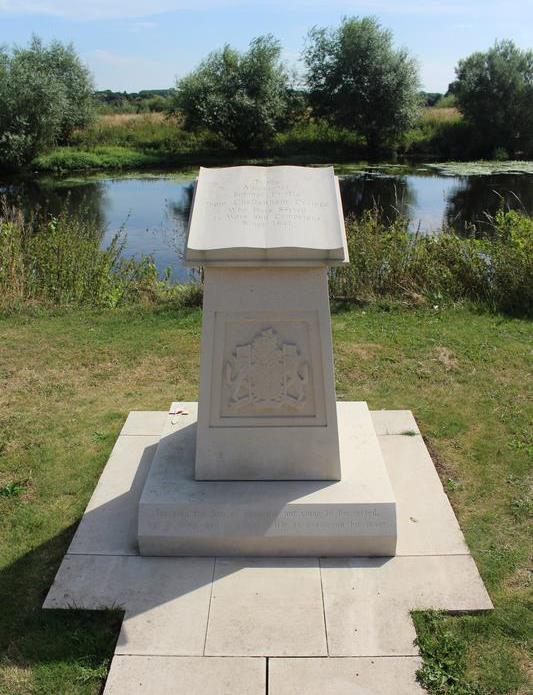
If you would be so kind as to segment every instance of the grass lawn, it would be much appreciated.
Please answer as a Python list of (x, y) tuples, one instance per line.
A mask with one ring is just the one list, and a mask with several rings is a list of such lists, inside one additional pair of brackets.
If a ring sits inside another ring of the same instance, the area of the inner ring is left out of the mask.
[[(39, 609), (128, 411), (135, 409), (166, 409), (172, 400), (193, 400), (197, 398), (200, 310), (175, 311), (164, 308), (129, 308), (100, 313), (81, 311), (0, 319), (0, 694), (92, 694), (100, 692), (118, 633), (121, 616), (110, 612), (44, 612)], [(452, 617), (423, 613), (415, 616), (425, 663), (422, 680), (435, 693), (462, 695), (527, 693), (527, 641), (532, 631), (528, 600), (529, 591), (527, 522), (531, 507), (528, 484), (532, 412), (527, 396), (533, 332), (528, 321), (475, 313), (466, 309), (369, 308), (335, 312), (333, 322), (338, 399), (368, 401), (371, 408), (413, 409), (497, 610), (488, 615)]]

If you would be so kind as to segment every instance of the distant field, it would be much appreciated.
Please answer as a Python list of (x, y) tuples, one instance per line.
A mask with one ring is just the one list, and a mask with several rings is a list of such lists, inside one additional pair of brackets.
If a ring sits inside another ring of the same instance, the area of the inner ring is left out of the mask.
[[(138, 114), (130, 113), (102, 114), (98, 116), (97, 122), (104, 126), (137, 126), (148, 123), (159, 124), (169, 120), (165, 113), (158, 112), (151, 112)], [(456, 107), (446, 107), (442, 108), (434, 107), (427, 107), (422, 110), (421, 120), (446, 121), (454, 121), (460, 119), (461, 115)], [(170, 119), (170, 122), (176, 125), (176, 119)]]
[(456, 107), (447, 107), (441, 108), (431, 107), (423, 108), (421, 119), (422, 121), (443, 122), (452, 122), (460, 120), (462, 116)]
[(125, 113), (103, 114), (99, 115), (96, 122), (106, 126), (137, 125), (141, 123), (153, 123), (155, 124), (170, 120), (166, 114), (159, 112), (151, 112), (147, 113)]

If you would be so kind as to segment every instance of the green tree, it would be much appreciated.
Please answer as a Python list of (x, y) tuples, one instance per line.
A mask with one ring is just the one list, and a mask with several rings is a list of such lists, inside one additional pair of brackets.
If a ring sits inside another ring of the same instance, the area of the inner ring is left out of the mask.
[(310, 102), (316, 114), (336, 124), (356, 131), (364, 136), (370, 149), (375, 151), (384, 144), (391, 144), (415, 123), (420, 105), (418, 66), (404, 49), (396, 50), (393, 46), (391, 32), (382, 28), (374, 17), (344, 18), (337, 29), (313, 28), (309, 33), (303, 56), (306, 65)]
[(86, 126), (93, 116), (93, 85), (89, 71), (81, 62), (71, 44), (67, 46), (55, 41), (46, 46), (35, 36), (28, 48), (0, 49), (0, 164), (16, 168), (22, 166), (48, 147), (66, 141), (74, 129)]
[(460, 61), (456, 69), (456, 79), (450, 86), (450, 90), (456, 97), (457, 103), (465, 118), (476, 130), (483, 144), (481, 153), (491, 155), (496, 148), (505, 148), (509, 154), (522, 153), (530, 155), (533, 151), (533, 50), (522, 51), (512, 41), (506, 40), (497, 43), (486, 52), (477, 52)]
[(288, 74), (280, 59), (281, 48), (279, 42), (270, 35), (254, 38), (246, 53), (240, 53), (227, 45), (221, 50), (213, 52), (190, 74), (177, 82), (170, 106), (170, 112), (179, 112), (185, 117), (185, 127), (192, 130), (206, 128), (218, 134), (241, 150), (248, 150), (262, 147), (270, 141), (284, 122), (288, 106)]

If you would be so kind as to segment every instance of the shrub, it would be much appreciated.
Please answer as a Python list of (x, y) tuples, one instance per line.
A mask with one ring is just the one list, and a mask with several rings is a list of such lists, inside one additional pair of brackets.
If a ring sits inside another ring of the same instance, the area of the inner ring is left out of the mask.
[(0, 166), (15, 168), (23, 166), (44, 150), (66, 140), (74, 129), (86, 126), (92, 118), (92, 80), (86, 67), (82, 65), (72, 46), (65, 46), (57, 41), (45, 46), (35, 36), (27, 49), (16, 48), (10, 53), (0, 47)]
[(522, 152), (530, 155), (533, 151), (533, 50), (522, 51), (511, 41), (503, 41), (496, 44), (486, 52), (477, 52), (460, 61), (456, 69), (456, 80), (451, 86), (451, 90), (457, 99), (457, 103), (466, 120), (480, 132), (482, 148), (481, 154), (488, 156), (497, 148), (503, 148), (510, 153)]
[(65, 211), (57, 217), (26, 221), (21, 210), (9, 209), (4, 202), (0, 216), (0, 305), (4, 308), (34, 301), (62, 305), (68, 304), (101, 307), (113, 307), (125, 302), (135, 301), (154, 293), (157, 285), (157, 272), (151, 259), (145, 256), (139, 260), (122, 258), (125, 236), (120, 231), (105, 250), (100, 247), (101, 235), (97, 228)]
[(284, 132), (277, 135), (272, 145), (269, 149), (269, 153), (279, 156), (306, 154), (312, 155), (317, 159), (334, 156), (340, 160), (353, 157), (358, 147), (363, 153), (364, 149), (364, 141), (353, 132), (333, 125), (325, 120), (300, 121)]
[(332, 297), (350, 301), (366, 301), (382, 297), (396, 298), (409, 302), (429, 301), (434, 302), (467, 300), (495, 311), (500, 311), (515, 315), (532, 315), (533, 311), (533, 219), (515, 211), (501, 211), (492, 219), (493, 233), (491, 238), (460, 237), (447, 229), (434, 236), (422, 236), (409, 233), (407, 220), (401, 218), (389, 224), (384, 223), (377, 211), (365, 213), (362, 218), (348, 220), (347, 233), (350, 264), (332, 269), (330, 286)]
[(366, 139), (370, 150), (376, 150), (384, 144), (390, 144), (414, 125), (421, 104), (418, 70), (416, 63), (405, 50), (393, 49), (391, 32), (382, 28), (376, 19), (369, 17), (363, 18), (345, 18), (338, 29), (332, 30), (315, 28), (310, 31), (304, 57), (306, 63), (310, 102), (316, 114), (327, 118), (336, 124), (362, 134)]
[(177, 82), (175, 93), (171, 101), (170, 112), (183, 114), (186, 128), (194, 130), (205, 128), (209, 129), (242, 151), (261, 148), (271, 140), (284, 122), (289, 106), (288, 75), (280, 60), (281, 46), (271, 35), (255, 38), (246, 53), (241, 54), (227, 45), (222, 50), (211, 53), (195, 71)]

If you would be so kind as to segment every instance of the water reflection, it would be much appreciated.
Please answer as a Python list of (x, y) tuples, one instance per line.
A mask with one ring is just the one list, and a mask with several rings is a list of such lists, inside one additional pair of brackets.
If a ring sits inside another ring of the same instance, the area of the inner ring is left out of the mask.
[(450, 227), (462, 232), (470, 226), (474, 223), (479, 230), (490, 233), (490, 217), (495, 215), (502, 206), (506, 209), (518, 209), (533, 216), (533, 175), (517, 175), (510, 174), (503, 176), (483, 176), (461, 177), (447, 198), (445, 207), (444, 216), (445, 223)]
[[(66, 204), (74, 214), (88, 218), (99, 231), (103, 243), (107, 244), (118, 230), (123, 228), (128, 235), (124, 253), (129, 256), (151, 254), (161, 274), (170, 266), (172, 280), (185, 281), (192, 277), (191, 271), (183, 267), (182, 256), (193, 190), (193, 177), (153, 176), (140, 174), (134, 177), (68, 181), (37, 181), (0, 183), (0, 189), (10, 202), (19, 204), (28, 212), (37, 210), (56, 215)], [(521, 209), (533, 216), (533, 175), (502, 174), (487, 176), (444, 176), (432, 171), (419, 168), (393, 175), (377, 171), (357, 173), (340, 177), (344, 213), (358, 215), (371, 208), (378, 208), (386, 221), (392, 221), (401, 216), (409, 218), (412, 230), (427, 234), (436, 233), (444, 226), (451, 226), (461, 234), (469, 224), (474, 223), (489, 229), (485, 212), (493, 216), (500, 206)]]
[(343, 206), (346, 215), (358, 215), (369, 209), (375, 208), (380, 211), (385, 221), (392, 222), (400, 216), (408, 217), (411, 210), (417, 208), (417, 195), (416, 188), (409, 184), (407, 176), (385, 176), (363, 173), (362, 174), (342, 177), (340, 183)]
[(10, 204), (21, 208), (27, 216), (34, 214), (49, 216), (57, 216), (61, 211), (66, 209), (73, 214), (84, 217), (92, 228), (99, 230), (102, 234), (107, 222), (106, 210), (110, 202), (105, 181), (93, 181), (71, 185), (33, 180), (26, 180), (21, 182), (0, 185), (0, 191)]

